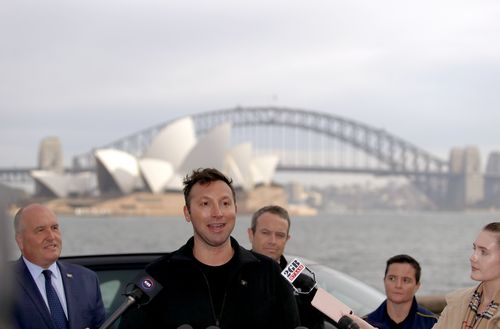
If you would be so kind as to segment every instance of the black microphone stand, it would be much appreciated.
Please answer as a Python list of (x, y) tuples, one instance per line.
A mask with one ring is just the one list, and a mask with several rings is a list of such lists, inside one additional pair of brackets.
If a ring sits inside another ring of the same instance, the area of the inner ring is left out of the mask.
[(110, 328), (119, 317), (131, 306), (136, 303), (139, 298), (143, 295), (142, 291), (138, 289), (134, 289), (133, 291), (127, 294), (126, 295), (127, 298), (99, 328), (100, 329), (106, 329)]

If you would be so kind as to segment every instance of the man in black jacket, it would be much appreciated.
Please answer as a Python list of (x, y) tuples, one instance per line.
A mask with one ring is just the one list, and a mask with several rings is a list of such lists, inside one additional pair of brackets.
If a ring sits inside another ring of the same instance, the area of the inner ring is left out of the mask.
[(184, 179), (184, 195), (185, 199), (184, 218), (193, 225), (194, 234), (187, 243), (175, 252), (167, 254), (146, 267), (146, 271), (163, 286), (163, 290), (147, 305), (129, 310), (124, 316), (120, 324), (120, 329), (137, 328), (177, 328), (186, 323), (196, 329), (216, 326), (223, 329), (228, 328), (296, 328), (299, 324), (296, 305), (292, 291), (285, 280), (281, 276), (278, 264), (270, 259), (251, 252), (239, 246), (236, 240), (230, 237), (234, 227), (236, 218), (235, 193), (230, 180), (216, 169), (198, 169)]
[[(282, 207), (275, 205), (269, 205), (261, 208), (254, 213), (252, 217), (251, 227), (248, 230), (248, 234), (252, 247), (252, 251), (265, 255), (273, 259), (280, 264), (281, 270), (287, 266), (287, 261), (283, 255), (286, 244), (290, 237), (289, 231), (290, 229), (290, 219), (287, 210)], [(324, 317), (321, 312), (315, 309), (311, 304), (312, 295), (296, 293), (296, 299), (300, 315), (301, 324), (306, 327), (312, 329), (320, 329), (324, 328)], [(314, 283), (312, 279), (305, 275), (301, 275), (293, 284), (299, 287), (304, 293), (309, 291), (313, 287)]]

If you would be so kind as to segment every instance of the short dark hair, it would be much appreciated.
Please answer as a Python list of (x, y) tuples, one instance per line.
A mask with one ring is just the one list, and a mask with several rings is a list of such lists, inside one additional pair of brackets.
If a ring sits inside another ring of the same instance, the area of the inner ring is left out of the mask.
[(500, 233), (500, 222), (493, 222), (488, 224), (483, 227), (483, 230), (498, 233)]
[(500, 222), (493, 222), (488, 224), (483, 227), (483, 231), (489, 231), (487, 232), (497, 233), (497, 245), (498, 243), (500, 246), (500, 235), (498, 235), (499, 232), (500, 234)]
[(270, 206), (265, 206), (259, 209), (252, 215), (251, 228), (252, 232), (255, 233), (258, 219), (261, 215), (268, 212), (277, 215), (282, 218), (286, 220), (288, 222), (288, 226), (287, 235), (288, 235), (290, 228), (291, 223), (290, 222), (290, 218), (287, 210), (280, 206), (276, 205), (268, 205)]
[(232, 192), (235, 205), (236, 203), (236, 196), (235, 191), (232, 185), (232, 180), (226, 176), (218, 170), (214, 168), (199, 168), (192, 171), (191, 175), (186, 175), (183, 181), (184, 186), (183, 190), (185, 202), (185, 204), (189, 210), (190, 208), (190, 193), (194, 185), (198, 183), (202, 185), (209, 184), (215, 181), (222, 181), (226, 183), (230, 188)]
[(385, 272), (384, 277), (387, 275), (388, 269), (391, 264), (398, 263), (406, 263), (411, 265), (415, 270), (415, 275), (416, 283), (420, 283), (421, 272), (421, 268), (419, 263), (414, 258), (410, 256), (405, 254), (400, 254), (402, 255), (397, 255), (392, 257), (387, 260)]

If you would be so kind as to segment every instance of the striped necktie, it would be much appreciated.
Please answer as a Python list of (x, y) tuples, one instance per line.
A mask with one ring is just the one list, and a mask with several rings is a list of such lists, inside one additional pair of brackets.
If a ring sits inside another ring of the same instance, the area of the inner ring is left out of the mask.
[(60, 301), (54, 288), (52, 285), (51, 278), (52, 272), (49, 270), (45, 270), (42, 272), (45, 277), (45, 281), (46, 295), (48, 302), (52, 319), (53, 319), (54, 323), (58, 329), (68, 329), (68, 325), (66, 317)]

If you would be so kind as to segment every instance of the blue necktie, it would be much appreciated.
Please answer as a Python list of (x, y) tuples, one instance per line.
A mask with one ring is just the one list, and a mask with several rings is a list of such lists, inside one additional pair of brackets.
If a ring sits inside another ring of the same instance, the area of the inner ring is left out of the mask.
[(59, 299), (55, 290), (52, 285), (51, 281), (51, 277), (52, 273), (50, 270), (45, 270), (42, 272), (45, 277), (46, 294), (51, 314), (52, 320), (53, 318), (54, 323), (58, 329), (68, 329), (68, 325), (66, 317), (63, 309)]

